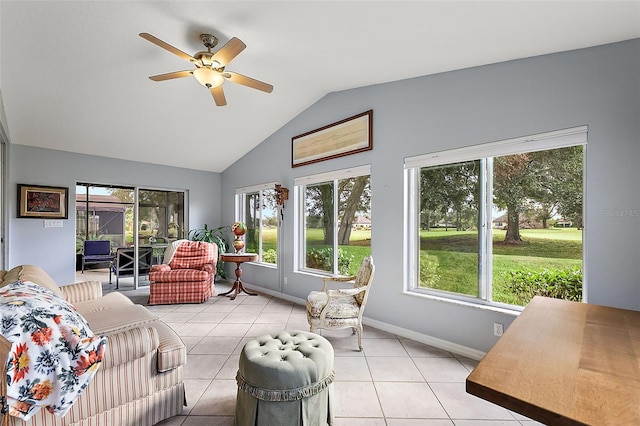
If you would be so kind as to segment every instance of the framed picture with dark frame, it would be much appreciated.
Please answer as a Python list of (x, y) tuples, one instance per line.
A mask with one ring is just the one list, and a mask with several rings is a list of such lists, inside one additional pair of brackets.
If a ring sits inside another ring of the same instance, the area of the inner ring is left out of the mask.
[(18, 207), (17, 218), (24, 218), (51, 219), (68, 219), (68, 187), (60, 187), (18, 184)]
[(362, 113), (311, 131), (292, 138), (292, 168), (366, 151), (372, 149), (372, 109)]

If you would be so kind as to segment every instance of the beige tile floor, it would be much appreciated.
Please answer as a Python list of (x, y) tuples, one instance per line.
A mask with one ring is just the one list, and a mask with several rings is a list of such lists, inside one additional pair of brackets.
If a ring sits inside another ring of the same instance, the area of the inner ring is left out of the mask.
[[(362, 352), (357, 351), (357, 338), (348, 330), (320, 331), (332, 344), (335, 351), (335, 426), (482, 426), (510, 426), (539, 424), (524, 417), (465, 393), (465, 379), (477, 363), (473, 360), (389, 333), (365, 326)], [(304, 307), (266, 295), (252, 296), (240, 295), (233, 301), (226, 297), (214, 296), (204, 304), (149, 306), (151, 310), (179, 333), (188, 348), (188, 362), (184, 373), (188, 405), (182, 414), (161, 423), (162, 426), (197, 426), (202, 425), (225, 426), (233, 425), (236, 393), (235, 377), (239, 352), (247, 340), (263, 333), (285, 329), (308, 330)], [(143, 281), (140, 289), (133, 291), (132, 278), (120, 279), (120, 291), (137, 303), (146, 304), (148, 296), (148, 282)], [(92, 279), (108, 281), (107, 270), (77, 274), (77, 281)], [(222, 293), (231, 287), (228, 283), (216, 283), (216, 293)], [(115, 291), (115, 285), (103, 284), (104, 291)]]

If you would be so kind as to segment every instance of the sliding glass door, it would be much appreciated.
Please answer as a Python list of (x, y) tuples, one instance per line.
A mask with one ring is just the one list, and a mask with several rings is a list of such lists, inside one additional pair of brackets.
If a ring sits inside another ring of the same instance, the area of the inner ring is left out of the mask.
[[(131, 259), (128, 266), (117, 270), (117, 263), (112, 272), (125, 276), (133, 276), (134, 289), (138, 287), (139, 277), (146, 275), (151, 264), (163, 262), (164, 249), (174, 240), (185, 238), (185, 194), (181, 191), (154, 190), (131, 187), (103, 185), (87, 183), (78, 183), (76, 187), (76, 250), (78, 268), (85, 240), (110, 240), (116, 264), (119, 258)], [(105, 269), (110, 265), (97, 265)]]

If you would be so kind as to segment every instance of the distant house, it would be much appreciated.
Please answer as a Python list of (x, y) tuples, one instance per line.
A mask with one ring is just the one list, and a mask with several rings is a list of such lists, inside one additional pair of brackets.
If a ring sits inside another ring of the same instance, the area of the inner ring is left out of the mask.
[[(543, 227), (542, 222), (536, 219), (531, 216), (521, 213), (519, 216), (519, 224), (521, 229), (542, 229)], [(508, 220), (507, 213), (506, 213), (492, 220), (492, 227), (495, 229), (507, 229), (507, 224)]]
[(557, 221), (556, 221), (554, 225), (552, 226), (559, 228), (569, 228), (573, 227), (573, 223), (574, 222), (562, 219)]
[[(89, 202), (87, 204), (85, 194), (77, 194), (76, 199), (76, 211), (77, 229), (82, 232), (85, 228), (83, 222), (88, 219), (88, 227), (89, 234), (112, 235), (124, 235), (125, 223), (125, 206), (116, 196), (106, 195), (91, 195)], [(89, 213), (88, 218), (85, 213), (88, 209)]]
[(356, 217), (352, 225), (352, 228), (358, 230), (370, 230), (371, 228), (371, 221), (369, 218), (362, 216), (356, 216)]
[(506, 228), (507, 224), (507, 215), (506, 213), (492, 220), (492, 227), (495, 229), (502, 229)]

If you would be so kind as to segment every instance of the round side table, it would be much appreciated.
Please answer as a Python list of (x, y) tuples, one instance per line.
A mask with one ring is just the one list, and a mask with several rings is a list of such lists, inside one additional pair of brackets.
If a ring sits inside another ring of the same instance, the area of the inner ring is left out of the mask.
[(220, 296), (225, 296), (231, 293), (231, 300), (234, 300), (238, 294), (243, 292), (256, 297), (257, 294), (246, 289), (240, 278), (242, 275), (241, 264), (245, 262), (252, 262), (258, 260), (258, 254), (248, 253), (225, 253), (220, 256), (222, 261), (236, 263), (235, 275), (236, 279), (232, 287), (229, 291), (220, 294)]

